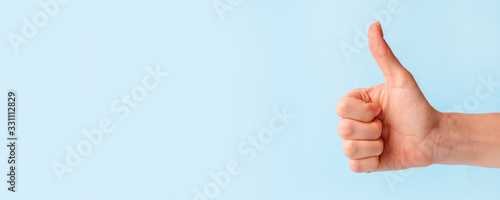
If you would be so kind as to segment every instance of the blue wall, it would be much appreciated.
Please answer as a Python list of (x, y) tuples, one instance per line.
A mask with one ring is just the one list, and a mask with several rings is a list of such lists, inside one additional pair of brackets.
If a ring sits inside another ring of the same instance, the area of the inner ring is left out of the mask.
[[(365, 43), (366, 26), (380, 17), (387, 41), (403, 65), (413, 74), (430, 103), (438, 110), (475, 113), (500, 111), (500, 87), (494, 87), (487, 98), (480, 98), (474, 93), (482, 78), (500, 81), (500, 17), (498, 1), (359, 1), (304, 0), (297, 1), (215, 0), (193, 1), (65, 1), (43, 7), (36, 1), (4, 1), (0, 3), (0, 64), (1, 68), (0, 91), (15, 90), (18, 96), (18, 115), (19, 155), (17, 194), (7, 191), (7, 184), (0, 189), (0, 195), (10, 199), (33, 199), (39, 197), (50, 197), (54, 199), (212, 199), (390, 199), (498, 199), (499, 170), (465, 166), (433, 166), (402, 171), (357, 174), (349, 170), (336, 129), (339, 118), (335, 115), (334, 107), (339, 98), (351, 89), (385, 82)], [(3, 146), (0, 155), (7, 157), (9, 152)], [(7, 171), (7, 161), (1, 161), (2, 170)], [(6, 114), (0, 114), (0, 121), (6, 121)], [(348, 46), (352, 52), (342, 51)]]

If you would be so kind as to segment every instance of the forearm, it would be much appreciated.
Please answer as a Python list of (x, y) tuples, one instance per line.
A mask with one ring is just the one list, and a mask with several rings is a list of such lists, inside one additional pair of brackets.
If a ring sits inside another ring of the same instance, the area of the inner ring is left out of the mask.
[(438, 129), (439, 139), (439, 147), (436, 152), (435, 161), (436, 164), (469, 165), (476, 166), (500, 168), (500, 113), (476, 114), (448, 113), (442, 113), (441, 121)]

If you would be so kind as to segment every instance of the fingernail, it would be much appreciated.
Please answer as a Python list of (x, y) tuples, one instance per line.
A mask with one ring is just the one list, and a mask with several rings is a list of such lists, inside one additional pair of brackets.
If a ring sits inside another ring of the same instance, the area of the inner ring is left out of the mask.
[(379, 21), (376, 22), (376, 23), (383, 38), (383, 33), (381, 25)]
[(376, 114), (377, 117), (381, 112), (381, 108), (380, 105), (377, 109)]

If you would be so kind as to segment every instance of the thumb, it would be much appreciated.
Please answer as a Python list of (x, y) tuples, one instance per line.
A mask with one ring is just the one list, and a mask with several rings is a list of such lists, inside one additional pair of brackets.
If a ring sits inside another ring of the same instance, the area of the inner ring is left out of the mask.
[(393, 53), (383, 37), (383, 33), (379, 20), (370, 26), (368, 32), (369, 47), (372, 55), (382, 71), (384, 75), (385, 79), (387, 83), (397, 83), (403, 80), (408, 77), (409, 73), (400, 63)]

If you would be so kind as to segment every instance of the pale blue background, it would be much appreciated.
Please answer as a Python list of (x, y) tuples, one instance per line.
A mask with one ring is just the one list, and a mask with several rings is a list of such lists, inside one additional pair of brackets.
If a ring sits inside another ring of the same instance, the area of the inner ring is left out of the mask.
[[(374, 20), (368, 12), (387, 9), (387, 1), (334, 1), (330, 0), (274, 1), (245, 0), (221, 21), (212, 6), (212, 0), (146, 1), (71, 1), (16, 54), (9, 43), (8, 32), (20, 33), (23, 17), (30, 17), (39, 10), (38, 1), (4, 1), (0, 2), (0, 98), (6, 98), (6, 90), (14, 89), (18, 92), (20, 149), (18, 194), (6, 192), (6, 184), (0, 184), (0, 196), (4, 199), (33, 199), (37, 198), (66, 199), (193, 199), (193, 188), (202, 188), (210, 179), (208, 172), (222, 170), (229, 159), (241, 160), (243, 170), (216, 199), (443, 199), (499, 199), (499, 170), (462, 166), (434, 166), (414, 170), (408, 177), (392, 172), (405, 180), (390, 188), (384, 173), (356, 174), (349, 170), (336, 129), (339, 118), (334, 114), (334, 105), (345, 92), (358, 87), (367, 87), (385, 81), (366, 47), (353, 56), (349, 65), (338, 47), (342, 42), (353, 44), (355, 30)], [(438, 110), (447, 111), (474, 93), (479, 78), (492, 74), (494, 80), (500, 80), (500, 18), (498, 1), (418, 1), (400, 0), (403, 10), (384, 25), (385, 37), (400, 60), (413, 74), (427, 98)], [(60, 183), (52, 171), (51, 162), (64, 160), (66, 145), (75, 146), (83, 137), (81, 130), (95, 127), (104, 116), (115, 120), (116, 129), (112, 134), (106, 135), (102, 144)], [(140, 82), (146, 73), (144, 66), (159, 64), (170, 76), (121, 122), (109, 107), (111, 102)], [(245, 163), (236, 150), (239, 143), (268, 125), (269, 120), (274, 116), (272, 109), (284, 107), (297, 116), (252, 163)], [(491, 97), (481, 101), (478, 109), (470, 112), (500, 112), (500, 87)], [(4, 145), (0, 150), (1, 173), (6, 173), (7, 150)], [(2, 140), (5, 141), (6, 113), (0, 113)]]

